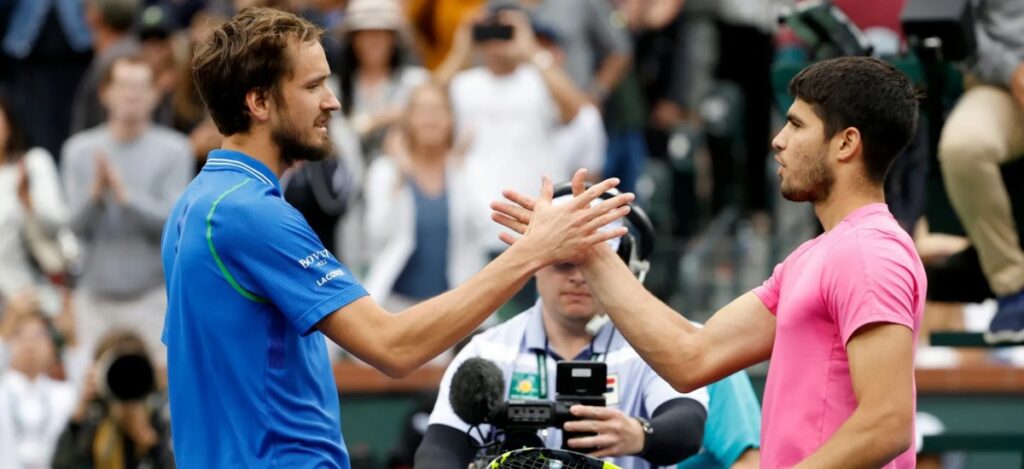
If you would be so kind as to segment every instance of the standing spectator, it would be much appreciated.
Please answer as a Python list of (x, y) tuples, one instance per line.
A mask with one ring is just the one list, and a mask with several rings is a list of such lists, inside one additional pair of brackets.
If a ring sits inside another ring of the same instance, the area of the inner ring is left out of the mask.
[(1024, 31), (1024, 3), (1013, 0), (988, 0), (977, 7), (975, 15), (979, 58), (971, 70), (973, 85), (967, 89), (952, 111), (942, 131), (939, 144), (939, 158), (948, 196), (978, 254), (981, 266), (991, 290), (997, 295), (999, 307), (986, 338), (991, 341), (1024, 341), (1024, 253), (1014, 221), (1006, 185), (998, 167), (1024, 155)]
[(173, 112), (172, 127), (188, 135), (195, 160), (194, 166), (196, 174), (201, 169), (209, 152), (220, 147), (222, 137), (205, 109), (197, 91), (192, 71), (194, 49), (193, 45), (197, 43), (214, 28), (224, 22), (226, 18), (209, 9), (197, 12), (193, 17), (188, 32), (189, 43), (187, 55), (178, 70), (179, 76), (171, 98)]
[(72, 100), (78, 83), (88, 67), (91, 58), (92, 34), (85, 20), (83, 0), (2, 0), (0, 4), (0, 28), (6, 26), (6, 32), (0, 31), (0, 89), (6, 89), (12, 107), (10, 111), (25, 128), (30, 140), (47, 150), (52, 155), (56, 155), (69, 134), (71, 114), (67, 104)]
[(429, 73), (421, 67), (410, 65), (408, 46), (405, 42), (408, 34), (404, 16), (397, 0), (354, 0), (347, 10), (347, 16), (343, 25), (344, 35), (339, 66), (335, 67), (340, 79), (340, 100), (343, 114), (361, 137), (363, 154), (371, 159), (379, 155), (386, 130), (398, 120), (413, 88), (429, 79)]
[(3, 194), (0, 198), (0, 241), (0, 299), (6, 299), (25, 289), (32, 289), (46, 283), (42, 274), (47, 273), (35, 267), (52, 268), (45, 259), (36, 259), (27, 241), (29, 237), (35, 237), (35, 241), (54, 245), (60, 228), (67, 225), (67, 214), (53, 157), (43, 148), (29, 146), (6, 101), (0, 98), (0, 190)]
[(105, 110), (100, 100), (99, 82), (102, 75), (117, 58), (137, 54), (140, 49), (139, 42), (131, 32), (140, 4), (140, 0), (85, 0), (86, 7), (85, 16), (92, 31), (94, 58), (85, 75), (80, 82), (72, 104), (71, 130), (73, 134), (100, 124), (105, 120)]
[(365, 199), (367, 203), (367, 243), (372, 256), (365, 283), (367, 290), (388, 310), (401, 310), (441, 293), (461, 283), (477, 272), (486, 263), (480, 246), (482, 226), (487, 222), (486, 199), (474, 194), (466, 175), (462, 155), (453, 155), (454, 125), (451, 107), (444, 89), (429, 83), (414, 90), (401, 125), (406, 151), (375, 160), (368, 172)]
[(158, 93), (158, 105), (154, 113), (153, 121), (161, 125), (174, 126), (173, 93), (178, 88), (181, 75), (175, 54), (174, 32), (175, 26), (168, 10), (158, 5), (154, 5), (143, 9), (136, 27), (136, 36), (139, 42), (140, 54), (149, 61), (154, 71), (155, 81)]
[(133, 56), (116, 60), (101, 78), (102, 99), (109, 116), (105, 124), (72, 136), (63, 150), (63, 177), (70, 204), (72, 228), (81, 239), (84, 249), (83, 271), (76, 299), (79, 341), (84, 350), (91, 350), (99, 336), (111, 328), (121, 327), (137, 331), (157, 357), (158, 363), (163, 363), (160, 338), (166, 304), (160, 255), (160, 241), (164, 221), (177, 197), (187, 184), (191, 174), (191, 149), (187, 139), (179, 133), (150, 122), (156, 96), (153, 71), (144, 58)]
[(766, 169), (769, 158), (771, 135), (771, 118), (772, 102), (771, 69), (774, 56), (774, 33), (778, 17), (777, 10), (779, 2), (775, 0), (724, 0), (717, 3), (720, 17), (717, 23), (719, 52), (716, 74), (717, 79), (733, 82), (739, 86), (743, 96), (742, 147), (740, 151), (743, 166), (739, 171), (732, 167), (732, 155), (713, 152), (715, 181), (733, 182), (743, 195), (741, 206), (746, 214), (763, 218), (767, 210), (768, 195)]
[[(586, 99), (562, 70), (555, 64), (552, 55), (540, 49), (525, 13), (515, 9), (495, 9), (486, 20), (513, 27), (513, 39), (492, 38), (477, 42), (485, 65), (457, 73), (451, 81), (450, 93), (455, 114), (457, 137), (468, 144), (466, 167), (484, 200), (498, 200), (501, 188), (513, 188), (531, 193), (539, 190), (537, 177), (547, 172), (555, 181), (568, 179), (569, 173), (565, 158), (557, 153), (555, 137), (562, 125), (573, 120)], [(456, 43), (446, 63), (464, 64), (473, 47), (471, 40), (471, 22), (465, 22), (460, 29)], [(499, 227), (493, 226), (484, 238), (490, 251), (499, 251), (504, 247), (497, 238)]]
[[(588, 169), (588, 177), (594, 181), (599, 180), (605, 166), (607, 139), (600, 109), (592, 103), (584, 102), (573, 119), (558, 130), (555, 139), (557, 154), (566, 160), (567, 167), (573, 170), (583, 168)], [(555, 65), (562, 67), (565, 62), (565, 54), (560, 45), (561, 38), (555, 29), (538, 22), (534, 25), (536, 37), (541, 47), (551, 55)]]
[[(565, 70), (577, 87), (585, 92), (591, 103), (603, 109), (608, 136), (607, 152), (603, 177), (619, 177), (621, 181), (619, 188), (624, 191), (633, 192), (647, 157), (647, 150), (644, 140), (645, 112), (642, 107), (642, 94), (630, 70), (632, 45), (623, 15), (616, 12), (608, 0), (516, 0), (535, 18), (541, 18), (552, 25), (560, 37), (559, 45), (565, 52)], [(504, 3), (508, 0), (492, 0), (492, 4)]]
[[(601, 105), (627, 72), (631, 63), (632, 45), (624, 21), (612, 8), (608, 0), (517, 0), (516, 2), (533, 17), (549, 22), (560, 35), (560, 44), (566, 55), (565, 70), (576, 86), (585, 91), (593, 103)], [(491, 4), (508, 4), (509, 0), (491, 0)]]
[(57, 362), (57, 348), (52, 327), (43, 315), (37, 311), (19, 312), (8, 310), (4, 319), (8, 336), (3, 338), (10, 351), (10, 366), (0, 372), (0, 467), (7, 469), (40, 469), (49, 467), (58, 438), (74, 408), (75, 397), (72, 385), (51, 379), (47, 374)]

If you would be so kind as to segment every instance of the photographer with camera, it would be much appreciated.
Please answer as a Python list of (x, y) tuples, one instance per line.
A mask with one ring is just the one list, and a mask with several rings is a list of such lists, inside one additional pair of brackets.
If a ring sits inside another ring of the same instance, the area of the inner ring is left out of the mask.
[(171, 446), (170, 428), (165, 395), (157, 390), (153, 364), (143, 340), (133, 332), (115, 331), (106, 335), (100, 342), (94, 355), (95, 363), (83, 383), (80, 399), (58, 443), (52, 462), (55, 469), (87, 467), (102, 468), (127, 468), (145, 467), (155, 469), (175, 467)]
[[(565, 180), (570, 176), (567, 156), (559, 153), (555, 138), (562, 126), (572, 122), (587, 99), (557, 63), (551, 53), (540, 46), (529, 16), (512, 2), (497, 2), (465, 20), (456, 34), (455, 42), (448, 57), (435, 73), (436, 80), (448, 86), (455, 117), (457, 145), (466, 145), (466, 164), (472, 180), (478, 184), (477, 191), (489, 200), (500, 198), (500, 189), (509, 187), (536, 192), (539, 188), (536, 175), (549, 173), (553, 180)], [(505, 246), (496, 239), (501, 227), (487, 226), (487, 249), (492, 252), (504, 251)], [(474, 53), (478, 51), (482, 65), (462, 71)]]
[(998, 298), (998, 310), (990, 325), (986, 339), (991, 342), (1024, 340), (1024, 257), (1017, 228), (1014, 223), (1007, 185), (1000, 173), (1000, 166), (1024, 156), (1024, 4), (1018, 0), (989, 0), (978, 3), (974, 10), (978, 58), (969, 72), (966, 89), (947, 119), (942, 131), (938, 149), (942, 172), (949, 199), (978, 254), (981, 266), (990, 287)]
[[(465, 468), (475, 458), (477, 450), (466, 435), (471, 425), (461, 418), (449, 400), (456, 370), (470, 358), (479, 357), (496, 362), (509, 386), (501, 392), (508, 399), (550, 400), (555, 398), (557, 363), (564, 360), (603, 362), (607, 367), (606, 407), (575, 405), (569, 410), (577, 420), (565, 423), (564, 431), (592, 434), (563, 441), (563, 429), (550, 429), (542, 440), (547, 448), (564, 447), (599, 457), (611, 457), (614, 464), (624, 468), (647, 468), (677, 463), (700, 450), (707, 413), (708, 393), (702, 388), (686, 395), (676, 392), (641, 359), (607, 319), (579, 270), (573, 264), (557, 264), (540, 269), (535, 276), (540, 298), (534, 306), (512, 319), (475, 337), (457, 356), (445, 373), (424, 439), (416, 453), (416, 468)], [(650, 249), (638, 249), (633, 235), (627, 235), (621, 243), (613, 243), (638, 276), (643, 275)], [(635, 208), (627, 217), (635, 228), (639, 210)], [(484, 435), (491, 431), (489, 426), (480, 425)], [(473, 396), (457, 396), (468, 400)]]

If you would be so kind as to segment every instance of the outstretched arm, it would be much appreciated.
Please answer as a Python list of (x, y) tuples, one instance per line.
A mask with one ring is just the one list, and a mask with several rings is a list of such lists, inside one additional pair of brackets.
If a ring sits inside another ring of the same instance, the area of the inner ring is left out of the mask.
[[(590, 202), (618, 183), (617, 179), (604, 180), (570, 204), (552, 206), (552, 183), (545, 177), (542, 192), (533, 221), (526, 230), (521, 242), (506, 251), (472, 278), (450, 291), (414, 306), (398, 314), (390, 314), (369, 298), (361, 298), (325, 317), (315, 326), (341, 346), (389, 375), (399, 377), (405, 375), (453, 345), (468, 334), (524, 285), (527, 279), (543, 266), (559, 262), (580, 262), (588, 247), (625, 234), (624, 229), (598, 232), (597, 228), (626, 215), (633, 194), (624, 194), (591, 207)], [(579, 171), (573, 179), (583, 180), (586, 171)]]

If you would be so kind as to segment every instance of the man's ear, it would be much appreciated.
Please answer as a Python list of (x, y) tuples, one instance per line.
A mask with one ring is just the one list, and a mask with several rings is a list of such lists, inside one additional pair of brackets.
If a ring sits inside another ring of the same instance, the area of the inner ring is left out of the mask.
[(849, 162), (855, 156), (863, 153), (863, 149), (860, 131), (854, 127), (848, 127), (836, 133), (835, 142), (837, 147), (837, 153), (836, 157), (839, 162)]
[(245, 103), (250, 115), (255, 122), (264, 122), (268, 120), (270, 115), (270, 109), (271, 103), (269, 91), (261, 88), (255, 88), (246, 93), (245, 98)]

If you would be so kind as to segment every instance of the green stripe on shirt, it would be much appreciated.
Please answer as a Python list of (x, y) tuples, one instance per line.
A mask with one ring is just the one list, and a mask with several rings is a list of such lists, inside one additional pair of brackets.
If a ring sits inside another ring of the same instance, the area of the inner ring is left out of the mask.
[(217, 252), (212, 239), (212, 226), (211, 221), (218, 204), (229, 194), (251, 181), (251, 179), (247, 179), (242, 182), (229, 189), (224, 192), (213, 202), (206, 218), (206, 236), (210, 251), (218, 267), (223, 275), (232, 287), (240, 294), (244, 297), (252, 301), (260, 303), (268, 302), (268, 300), (252, 293), (243, 288), (235, 279), (227, 269), (224, 263)]

